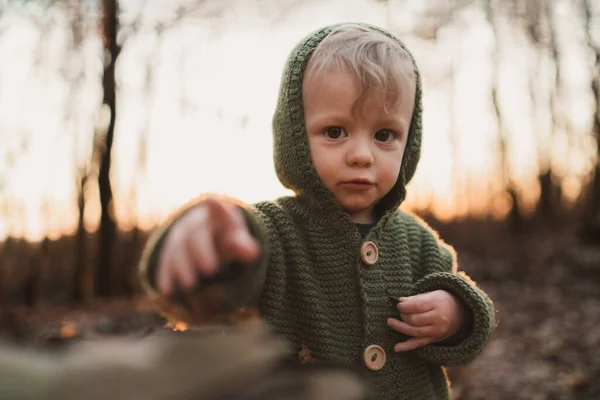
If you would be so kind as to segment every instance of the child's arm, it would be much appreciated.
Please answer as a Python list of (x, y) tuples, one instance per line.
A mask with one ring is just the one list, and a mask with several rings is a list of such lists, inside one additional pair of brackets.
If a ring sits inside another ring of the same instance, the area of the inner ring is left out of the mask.
[[(184, 322), (191, 325), (227, 322), (254, 316), (256, 312), (255, 307), (262, 290), (269, 253), (269, 242), (262, 214), (256, 209), (229, 198), (219, 197), (204, 197), (185, 206), (151, 235), (144, 250), (139, 268), (142, 287), (152, 300), (159, 311), (172, 322)], [(252, 252), (250, 244), (258, 245), (258, 252)], [(203, 208), (203, 212), (199, 213), (199, 208)]]
[(457, 271), (456, 254), (452, 249), (439, 240), (433, 232), (421, 225), (419, 229), (420, 233), (420, 249), (419, 266), (413, 266), (413, 271), (420, 271), (421, 278), (415, 282), (412, 295), (416, 295), (434, 292), (439, 290), (449, 293), (452, 297), (451, 301), (460, 307), (463, 316), (461, 325), (456, 334), (447, 339), (426, 345), (415, 350), (421, 357), (440, 365), (464, 364), (469, 362), (479, 355), (487, 343), (495, 325), (495, 314), (492, 302), (486, 294), (465, 274)]

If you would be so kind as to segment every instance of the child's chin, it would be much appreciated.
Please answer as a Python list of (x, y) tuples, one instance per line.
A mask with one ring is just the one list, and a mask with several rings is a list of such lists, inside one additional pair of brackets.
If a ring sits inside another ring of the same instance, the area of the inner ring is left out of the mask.
[(370, 215), (373, 209), (373, 204), (371, 203), (356, 204), (356, 203), (351, 204), (345, 203), (347, 204), (342, 204), (342, 208), (350, 215), (352, 216), (361, 215)]
[(340, 203), (345, 210), (350, 213), (356, 213), (363, 212), (366, 210), (372, 209), (377, 202), (371, 201), (363, 200), (357, 201), (347, 200)]

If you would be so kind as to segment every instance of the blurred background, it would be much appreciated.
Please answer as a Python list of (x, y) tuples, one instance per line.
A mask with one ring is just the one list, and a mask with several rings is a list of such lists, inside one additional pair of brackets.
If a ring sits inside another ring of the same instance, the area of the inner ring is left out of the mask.
[(278, 181), (273, 168), (271, 124), (283, 64), (292, 47), (308, 33), (327, 24), (345, 21), (369, 22), (399, 34), (415, 55), (423, 75), (425, 120), (422, 158), (403, 207), (424, 217), (458, 251), (460, 264), (496, 301), (499, 324), (490, 346), (472, 366), (451, 369), (455, 399), (600, 399), (600, 93), (600, 0), (99, 0), (0, 0), (0, 332), (3, 337), (33, 345), (113, 333), (127, 334), (161, 323), (140, 294), (136, 265), (149, 231), (185, 202), (204, 192), (219, 192), (250, 202), (289, 194)]

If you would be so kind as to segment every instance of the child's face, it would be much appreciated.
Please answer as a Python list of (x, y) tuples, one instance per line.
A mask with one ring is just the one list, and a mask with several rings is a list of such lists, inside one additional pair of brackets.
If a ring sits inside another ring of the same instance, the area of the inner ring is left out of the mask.
[(311, 156), (317, 172), (324, 183), (333, 194), (336, 200), (356, 223), (374, 223), (373, 209), (376, 203), (386, 195), (396, 183), (399, 173), (413, 111), (415, 84), (410, 85), (412, 93), (406, 93), (403, 101), (385, 111), (386, 97), (384, 90), (367, 98), (362, 107), (354, 107), (361, 93), (361, 85), (351, 72), (341, 69), (314, 77), (308, 77), (303, 84), (303, 96), (305, 120)]

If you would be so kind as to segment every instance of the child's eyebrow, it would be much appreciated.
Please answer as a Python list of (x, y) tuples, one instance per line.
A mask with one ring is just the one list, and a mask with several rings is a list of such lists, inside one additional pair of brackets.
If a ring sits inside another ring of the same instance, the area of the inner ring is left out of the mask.
[(341, 113), (336, 113), (329, 112), (317, 114), (311, 117), (305, 117), (305, 121), (307, 125), (319, 125), (325, 123), (331, 124), (334, 123), (344, 123), (348, 118), (347, 114)]
[(397, 117), (399, 118), (389, 117), (384, 117), (386, 118), (381, 118), (379, 121), (380, 124), (385, 126), (394, 127), (400, 130), (402, 134), (403, 133), (407, 130), (409, 122), (407, 122), (405, 118)]

